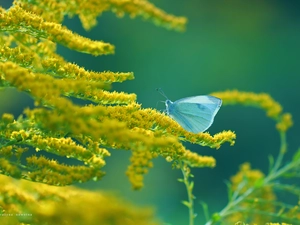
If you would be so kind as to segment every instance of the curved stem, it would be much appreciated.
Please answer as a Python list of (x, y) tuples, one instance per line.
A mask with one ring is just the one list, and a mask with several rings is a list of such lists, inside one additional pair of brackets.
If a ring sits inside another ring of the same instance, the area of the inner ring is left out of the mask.
[(273, 173), (273, 172), (277, 171), (280, 166), (282, 162), (283, 157), (286, 152), (286, 133), (284, 132), (280, 132), (280, 149), (279, 154), (277, 158), (273, 168), (271, 172), (269, 173)]
[(189, 177), (193, 176), (190, 173), (190, 169), (186, 164), (182, 163), (180, 163), (180, 167), (183, 175), (183, 183), (185, 184), (188, 196), (188, 200), (187, 204), (184, 204), (188, 207), (189, 211), (189, 225), (194, 225), (194, 220), (195, 216), (194, 211), (194, 197), (192, 193), (193, 187), (193, 182), (190, 182), (189, 179)]

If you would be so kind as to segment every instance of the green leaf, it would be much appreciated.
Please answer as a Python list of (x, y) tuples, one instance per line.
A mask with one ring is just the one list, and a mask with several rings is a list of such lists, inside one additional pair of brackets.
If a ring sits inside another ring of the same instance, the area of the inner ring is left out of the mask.
[(288, 192), (297, 196), (300, 196), (300, 187), (295, 186), (297, 185), (281, 184), (275, 184), (273, 185), (276, 190), (280, 190)]
[(192, 191), (194, 186), (194, 182), (192, 180), (189, 185), (189, 189)]
[(300, 158), (300, 149), (299, 147), (297, 151), (294, 155), (292, 161), (294, 162), (299, 160)]
[(184, 181), (184, 179), (180, 178), (177, 179), (178, 181), (183, 183)]
[(202, 206), (204, 212), (205, 220), (208, 221), (209, 219), (209, 213), (208, 206), (205, 202), (201, 201), (200, 202), (200, 203)]
[(271, 172), (274, 165), (274, 157), (271, 155), (268, 156), (269, 164), (269, 174)]
[(232, 185), (230, 182), (230, 181), (225, 180), (225, 183), (227, 187), (227, 191), (228, 197), (229, 202), (231, 202), (233, 194)]
[(187, 201), (182, 201), (182, 205), (183, 204), (189, 208), (191, 208), (191, 204)]
[(291, 173), (286, 173), (282, 174), (282, 177), (285, 178), (294, 178), (299, 177), (299, 173), (293, 172), (289, 172)]

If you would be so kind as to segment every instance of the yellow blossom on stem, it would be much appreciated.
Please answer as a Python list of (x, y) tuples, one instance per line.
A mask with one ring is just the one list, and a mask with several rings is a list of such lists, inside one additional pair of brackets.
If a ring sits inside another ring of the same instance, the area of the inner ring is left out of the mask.
[(93, 41), (87, 38), (85, 38), (74, 33), (57, 23), (51, 22), (47, 22), (41, 17), (35, 14), (28, 12), (24, 10), (20, 7), (16, 5), (12, 7), (5, 13), (0, 14), (0, 24), (2, 32), (15, 32), (20, 30), (25, 33), (37, 38), (45, 38), (54, 42), (59, 43), (69, 48), (80, 52), (87, 53), (94, 55), (110, 54), (114, 53), (114, 46), (110, 44), (99, 41)]
[(47, 0), (31, 1), (30, 4), (24, 0), (19, 0), (22, 7), (29, 11), (35, 12), (37, 14), (42, 16), (50, 21), (57, 22), (62, 22), (65, 14), (71, 16), (78, 15), (84, 28), (88, 30), (95, 26), (97, 23), (97, 17), (105, 11), (113, 11), (118, 17), (122, 17), (124, 14), (128, 14), (131, 18), (140, 17), (147, 20), (152, 20), (156, 25), (164, 27), (168, 29), (172, 29), (180, 31), (184, 31), (187, 20), (185, 17), (177, 17), (167, 13), (146, 0), (92, 0), (87, 1), (73, 0)]
[(293, 123), (291, 114), (287, 113), (283, 114), (282, 111), (282, 106), (277, 102), (269, 95), (265, 93), (261, 93), (259, 94), (251, 92), (243, 92), (236, 90), (227, 90), (229, 91), (211, 93), (211, 95), (221, 98), (223, 102), (223, 105), (232, 105), (239, 104), (247, 106), (251, 106), (260, 108), (266, 111), (267, 116), (273, 119), (277, 122), (276, 128), (280, 131), (286, 132), (288, 128), (292, 126)]
[(282, 132), (286, 132), (293, 124), (292, 115), (289, 113), (284, 113), (279, 119), (277, 124), (276, 125), (277, 130), (281, 131)]

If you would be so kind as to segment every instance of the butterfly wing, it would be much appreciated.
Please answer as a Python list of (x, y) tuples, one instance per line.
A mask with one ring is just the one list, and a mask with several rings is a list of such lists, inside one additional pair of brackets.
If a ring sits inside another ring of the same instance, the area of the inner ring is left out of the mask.
[(182, 127), (188, 131), (195, 133), (203, 132), (209, 128), (213, 122), (215, 116), (221, 106), (222, 102), (221, 99), (211, 96), (197, 96), (193, 97), (184, 98), (174, 102), (171, 109), (169, 112), (170, 117), (177, 121)]

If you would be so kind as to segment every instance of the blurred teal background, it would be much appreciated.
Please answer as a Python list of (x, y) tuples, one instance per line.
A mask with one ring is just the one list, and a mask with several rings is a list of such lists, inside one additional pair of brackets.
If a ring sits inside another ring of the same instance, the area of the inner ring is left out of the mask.
[[(116, 45), (116, 55), (96, 57), (75, 52), (60, 46), (58, 50), (66, 59), (90, 70), (101, 71), (107, 70), (124, 72), (133, 71), (135, 75), (135, 80), (114, 85), (113, 89), (137, 94), (139, 103), (146, 107), (162, 109), (166, 106), (158, 101), (166, 100), (155, 89), (160, 86), (171, 101), (185, 97), (232, 89), (244, 91), (263, 92), (269, 93), (274, 99), (282, 104), (284, 111), (293, 113), (294, 125), (288, 132), (288, 149), (287, 160), (299, 146), (299, 127), (300, 44), (300, 1), (258, 0), (247, 1), (237, 0), (218, 1), (200, 0), (154, 0), (154, 4), (169, 13), (179, 16), (186, 16), (189, 20), (186, 32), (179, 33), (161, 28), (139, 18), (133, 20), (126, 16), (120, 20), (112, 13), (106, 12), (98, 20), (98, 26), (88, 32), (83, 29), (78, 18), (66, 19), (65, 25), (75, 32), (95, 40), (102, 40)], [(205, 200), (212, 212), (221, 210), (227, 202), (225, 181), (237, 172), (239, 165), (248, 160), (255, 167), (267, 173), (269, 154), (277, 155), (279, 148), (279, 137), (275, 129), (275, 122), (266, 117), (264, 112), (258, 109), (238, 106), (221, 107), (209, 132), (213, 134), (225, 130), (232, 130), (236, 132), (237, 138), (235, 146), (231, 147), (227, 144), (216, 150), (194, 145), (187, 145), (188, 148), (202, 155), (213, 155), (217, 161), (217, 167), (213, 169), (192, 169), (195, 176), (195, 203), (198, 216), (195, 224), (203, 224), (203, 215), (199, 202)], [(176, 180), (181, 177), (180, 171), (172, 170), (171, 164), (160, 158), (154, 160), (154, 167), (145, 178), (145, 187), (140, 191), (132, 191), (124, 172), (129, 162), (130, 152), (113, 150), (105, 168), (107, 175), (99, 183), (92, 182), (78, 186), (95, 190), (102, 189), (112, 191), (137, 204), (154, 206), (159, 218), (165, 222), (176, 225), (188, 223), (187, 209), (180, 202), (187, 198), (184, 186)], [(0, 113), (7, 112), (20, 113), (25, 105), (33, 105), (29, 97), (10, 91), (0, 92), (1, 107)]]

